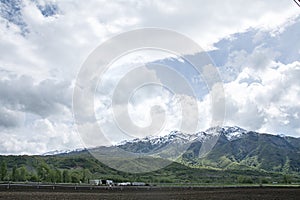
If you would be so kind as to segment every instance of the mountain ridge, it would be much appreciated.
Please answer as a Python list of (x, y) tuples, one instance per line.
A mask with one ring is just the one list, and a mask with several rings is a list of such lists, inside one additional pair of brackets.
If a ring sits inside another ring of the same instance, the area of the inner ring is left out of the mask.
[[(112, 154), (116, 154), (116, 148), (135, 155), (160, 157), (164, 159), (168, 159), (185, 165), (191, 167), (210, 167), (218, 169), (249, 169), (262, 170), (276, 172), (285, 172), (298, 171), (300, 168), (300, 138), (282, 135), (275, 135), (246, 130), (237, 126), (225, 126), (221, 127), (213, 127), (203, 131), (192, 134), (186, 134), (179, 131), (173, 131), (169, 134), (164, 136), (150, 136), (139, 139), (135, 139), (128, 141), (124, 141), (120, 144), (109, 147), (98, 147), (91, 149), (85, 149), (81, 151), (77, 151), (62, 153), (64, 155), (73, 155), (88, 151), (101, 152), (101, 151), (110, 152)], [(124, 156), (120, 152), (120, 157)]]
[[(159, 142), (160, 141), (165, 140), (168, 138), (180, 135), (183, 138), (191, 140), (192, 139), (196, 137), (197, 138), (204, 135), (205, 136), (209, 133), (213, 133), (213, 131), (218, 130), (224, 130), (227, 136), (226, 137), (230, 140), (235, 140), (249, 132), (252, 132), (260, 134), (265, 134), (274, 136), (278, 136), (284, 138), (293, 138), (297, 139), (300, 138), (300, 137), (289, 136), (284, 134), (278, 134), (264, 133), (253, 131), (249, 131), (245, 129), (238, 126), (215, 126), (217, 127), (212, 127), (207, 129), (204, 131), (200, 131), (193, 134), (187, 134), (177, 130), (173, 131), (172, 130), (169, 134), (162, 136), (152, 136), (154, 135), (147, 136), (143, 138), (135, 138), (131, 140), (124, 140), (117, 144), (111, 146), (121, 146), (127, 143), (130, 143), (144, 141), (148, 141), (155, 140), (155, 142)], [(43, 156), (48, 155), (56, 155), (82, 151), (87, 150), (89, 150), (89, 148), (75, 148), (77, 149), (72, 149), (54, 150), (39, 154)], [(95, 148), (101, 147), (99, 146), (97, 147), (92, 147)]]
[[(104, 178), (122, 181), (132, 180), (150, 182), (184, 182), (207, 183), (259, 183), (263, 182), (268, 183), (276, 182), (281, 183), (300, 182), (299, 170), (300, 168), (300, 138), (247, 131), (239, 127), (216, 127), (190, 135), (184, 134), (178, 131), (174, 131), (168, 135), (160, 137), (146, 137), (143, 139), (137, 139), (114, 146), (108, 147), (98, 147), (91, 149), (81, 149), (73, 151), (60, 152), (56, 155), (10, 156), (0, 156), (0, 161), (7, 164), (8, 174), (4, 180), (13, 180), (52, 181), (54, 175), (65, 172), (70, 174), (72, 182), (85, 181), (88, 173), (89, 177), (98, 178)], [(161, 156), (159, 161), (174, 155), (175, 159), (165, 165), (154, 165), (159, 163), (155, 158), (149, 162), (143, 158), (144, 155)], [(213, 147), (205, 154), (201, 155), (201, 149), (206, 138), (213, 138), (218, 135), (217, 139)], [(26, 170), (26, 178), (13, 179), (13, 174), (14, 168), (20, 172)], [(121, 152), (121, 157), (116, 157), (112, 164), (102, 159), (107, 157), (106, 152), (113, 156)], [(138, 156), (127, 159), (126, 155), (131, 155), (130, 152)], [(97, 153), (104, 157), (97, 158)], [(152, 165), (149, 169), (145, 163)], [(182, 148), (180, 153), (177, 152), (178, 148)], [(47, 176), (43, 173), (47, 171)], [(137, 168), (141, 166), (145, 168)]]

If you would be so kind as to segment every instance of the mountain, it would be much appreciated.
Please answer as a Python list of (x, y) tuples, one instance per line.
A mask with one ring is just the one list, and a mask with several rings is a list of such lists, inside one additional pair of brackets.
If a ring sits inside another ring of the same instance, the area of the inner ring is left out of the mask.
[(136, 139), (129, 141), (124, 141), (117, 146), (127, 151), (138, 153), (150, 153), (157, 152), (162, 149), (169, 145), (174, 144), (187, 144), (190, 146), (191, 144), (200, 143), (200, 149), (202, 144), (209, 139), (216, 137), (216, 141), (222, 135), (230, 142), (235, 140), (241, 138), (247, 134), (247, 131), (241, 128), (237, 127), (215, 127), (207, 130), (203, 132), (199, 132), (195, 134), (185, 134), (179, 131), (173, 131), (168, 135), (160, 137), (147, 137), (140, 139)]
[[(196, 183), (205, 184), (210, 183), (214, 184), (259, 183), (289, 183), (293, 182), (300, 183), (299, 169), (300, 165), (300, 139), (281, 135), (274, 135), (245, 130), (239, 127), (215, 127), (207, 130), (193, 134), (186, 134), (179, 131), (174, 131), (167, 135), (159, 137), (151, 136), (144, 138), (125, 141), (115, 146), (60, 152), (50, 152), (46, 155), (22, 156), (0, 156), (1, 166), (7, 166), (7, 173), (2, 180), (26, 180), (52, 182), (86, 182), (91, 178), (111, 179), (117, 181), (142, 181), (150, 183)], [(69, 179), (63, 179), (63, 174), (69, 174)], [(23, 170), (26, 176), (20, 176)], [(14, 171), (19, 177), (14, 177)]]
[[(190, 166), (196, 166), (211, 167), (221, 169), (256, 169), (268, 171), (283, 172), (298, 171), (300, 168), (300, 139), (291, 137), (261, 133), (246, 130), (236, 126), (234, 127), (217, 127), (211, 128), (205, 131), (190, 135), (177, 131), (172, 132), (168, 135), (161, 137), (148, 137), (141, 139), (135, 139), (131, 141), (127, 141), (117, 146), (126, 151), (146, 155), (153, 155), (168, 159), (175, 159), (180, 163)], [(203, 150), (207, 144), (213, 147)], [(174, 152), (176, 148), (180, 148), (178, 152)]]
[[(282, 135), (274, 135), (246, 130), (236, 126), (232, 127), (228, 126), (222, 127), (215, 127), (193, 134), (186, 134), (179, 131), (172, 131), (169, 135), (161, 136), (150, 136), (140, 139), (134, 139), (130, 141), (124, 141), (118, 145), (109, 147), (99, 147), (92, 149), (86, 150), (65, 151), (61, 152), (57, 151), (47, 153), (43, 155), (79, 155), (88, 152), (105, 164), (109, 163), (108, 166), (126, 171), (130, 171), (131, 169), (138, 170), (139, 164), (140, 163), (146, 162), (142, 164), (147, 166), (147, 162), (156, 163), (158, 169), (163, 165), (167, 166), (172, 161), (191, 167), (210, 167), (214, 169), (232, 169), (261, 170), (271, 172), (298, 172), (300, 168), (300, 138), (289, 137)], [(141, 161), (142, 157), (153, 159), (149, 161)], [(143, 169), (140, 171), (151, 171), (153, 168)], [(131, 158), (132, 163), (128, 162)], [(139, 163), (136, 160), (139, 159)], [(161, 158), (161, 160), (156, 159)]]
[[(219, 168), (238, 168), (240, 169), (244, 167), (260, 169), (268, 171), (279, 171), (283, 172), (298, 171), (300, 164), (300, 138), (295, 138), (276, 135), (264, 134), (251, 131), (247, 131), (237, 128), (222, 128), (217, 131), (221, 134), (218, 141), (212, 150), (205, 157), (200, 159), (201, 160), (193, 159), (196, 157), (187, 158), (187, 160), (196, 161), (196, 163), (201, 163)], [(196, 147), (189, 150), (195, 150)]]

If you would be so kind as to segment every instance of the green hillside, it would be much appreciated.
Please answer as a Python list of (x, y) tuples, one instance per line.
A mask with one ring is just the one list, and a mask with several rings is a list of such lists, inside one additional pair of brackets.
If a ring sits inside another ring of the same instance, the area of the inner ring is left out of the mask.
[[(203, 143), (199, 138), (190, 142), (184, 134), (176, 132), (162, 138), (157, 138), (153, 143), (153, 139), (145, 140), (136, 140), (133, 142), (128, 142), (118, 146), (93, 148), (95, 149), (48, 156), (0, 156), (1, 169), (0, 174), (1, 181), (27, 181), (60, 182), (87, 183), (91, 179), (111, 179), (117, 182), (130, 181), (128, 182), (141, 181), (151, 184), (174, 183), (183, 184), (232, 184), (253, 183), (257, 184), (264, 183), (300, 183), (299, 168), (300, 170), (300, 139), (291, 137), (279, 136), (246, 131), (237, 127), (213, 129), (218, 131), (220, 135), (216, 144), (210, 152), (203, 156), (198, 156)], [(139, 157), (132, 159), (124, 157), (123, 151), (129, 152), (125, 156), (131, 153), (145, 153), (151, 155), (178, 155), (173, 153), (177, 147), (181, 148), (186, 141), (189, 145), (186, 151), (171, 164), (161, 169), (145, 173), (131, 173), (123, 171), (131, 171), (135, 172), (135, 168), (141, 166), (147, 170), (147, 164), (151, 163), (155, 166), (157, 159), (161, 162), (162, 158), (152, 158), (154, 162), (149, 161), (145, 162), (147, 158)], [(102, 163), (93, 156), (90, 151), (110, 160), (109, 155), (115, 155), (114, 162), (119, 165), (119, 169), (125, 169), (122, 171), (118, 171), (109, 167)], [(201, 133), (197, 136), (205, 137), (209, 134)]]
[(205, 167), (189, 167), (176, 162), (160, 170), (152, 172), (139, 174), (132, 174), (118, 171), (105, 166), (86, 152), (84, 152), (84, 155), (80, 154), (75, 155), (41, 156), (1, 156), (0, 159), (1, 163), (7, 165), (7, 173), (3, 176), (1, 173), (1, 181), (31, 181), (54, 182), (60, 182), (87, 183), (89, 179), (111, 179), (116, 182), (131, 181), (142, 181), (150, 184), (169, 183), (176, 183), (185, 184), (189, 183), (200, 184), (218, 184), (261, 183), (271, 183), (275, 182), (282, 183), (300, 182), (300, 177), (295, 173), (288, 174), (262, 171), (263, 170), (249, 169), (225, 169), (223, 170)]
[(259, 134), (254, 132), (250, 132), (241, 138), (231, 141), (227, 140), (224, 135), (221, 135), (216, 145), (209, 154), (202, 158), (198, 158), (196, 153), (201, 147), (201, 143), (198, 143), (191, 145), (187, 152), (183, 155), (183, 161), (188, 164), (199, 166), (209, 166), (222, 169), (237, 169), (262, 170), (272, 172), (292, 173), (293, 172), (297, 173), (299, 171), (300, 163), (300, 147), (299, 149), (300, 140), (297, 138), (275, 136), (268, 134)]

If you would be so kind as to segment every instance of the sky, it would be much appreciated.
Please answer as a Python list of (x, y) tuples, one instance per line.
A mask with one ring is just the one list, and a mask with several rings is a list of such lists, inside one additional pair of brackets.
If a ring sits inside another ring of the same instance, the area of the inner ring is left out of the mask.
[[(153, 27), (175, 31), (191, 39), (200, 46), (211, 59), (220, 75), (225, 97), (225, 114), (223, 125), (240, 126), (248, 130), (300, 137), (300, 42), (300, 8), (292, 1), (269, 0), (263, 1), (258, 0), (246, 1), (233, 0), (221, 1), (214, 0), (210, 1), (174, 0), (169, 1), (149, 0), (139, 1), (135, 0), (119, 1), (92, 0), (88, 1), (72, 0), (59, 1), (53, 0), (0, 0), (0, 154), (39, 154), (54, 150), (73, 149), (85, 147), (90, 143), (85, 140), (75, 122), (72, 104), (73, 93), (77, 76), (84, 62), (93, 51), (104, 42), (124, 32), (144, 28)], [(212, 110), (212, 98), (214, 91), (209, 90), (203, 81), (188, 81), (197, 92), (197, 104), (200, 116), (181, 116), (182, 108), (177, 104), (178, 98), (189, 106), (195, 100), (184, 94), (174, 95), (165, 88), (149, 86), (133, 93), (131, 101), (127, 105), (118, 104), (115, 108), (111, 107), (112, 90), (116, 88), (123, 76), (140, 64), (161, 64), (179, 70), (187, 80), (193, 74), (189, 63), (169, 53), (158, 51), (142, 50), (125, 55), (114, 62), (102, 77), (102, 81), (95, 92), (94, 106), (97, 122), (105, 136), (113, 143), (126, 139), (142, 136), (137, 134), (126, 135), (118, 133), (118, 127), (113, 122), (112, 110), (116, 109), (121, 114), (124, 108), (128, 109), (130, 119), (137, 125), (144, 127), (150, 124), (156, 118), (167, 117), (163, 127), (158, 134), (165, 134), (173, 130), (179, 129), (182, 123), (198, 121), (197, 131), (204, 130), (211, 126)], [(150, 77), (161, 82), (164, 78), (155, 69), (145, 68), (139, 72), (137, 81)], [(93, 134), (88, 140), (95, 141), (98, 132), (88, 123), (81, 126)], [(172, 80), (176, 89), (176, 81)], [(162, 116), (162, 108), (166, 116)], [(129, 84), (122, 87), (128, 88)]]

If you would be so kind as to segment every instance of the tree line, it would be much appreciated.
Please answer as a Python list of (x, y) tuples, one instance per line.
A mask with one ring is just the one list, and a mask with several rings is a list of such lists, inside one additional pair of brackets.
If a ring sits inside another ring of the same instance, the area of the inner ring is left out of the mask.
[(68, 169), (60, 170), (62, 169), (51, 168), (45, 163), (41, 163), (34, 169), (29, 170), (25, 165), (19, 166), (13, 166), (12, 169), (8, 169), (6, 161), (2, 161), (0, 167), (0, 181), (7, 181), (22, 182), (27, 181), (40, 182), (63, 183), (88, 183), (92, 176), (92, 173), (87, 169), (73, 169), (75, 170)]

